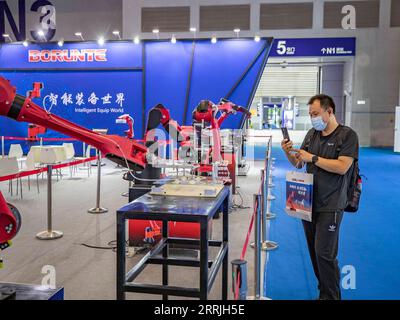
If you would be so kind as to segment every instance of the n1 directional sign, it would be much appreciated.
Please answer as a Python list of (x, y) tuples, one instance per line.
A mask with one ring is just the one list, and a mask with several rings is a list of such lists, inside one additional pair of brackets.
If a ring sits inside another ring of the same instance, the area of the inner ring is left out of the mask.
[(310, 56), (314, 57), (329, 56), (355, 56), (356, 48), (356, 42), (355, 38), (308, 38), (302, 39), (275, 39), (270, 52), (270, 57), (305, 57)]

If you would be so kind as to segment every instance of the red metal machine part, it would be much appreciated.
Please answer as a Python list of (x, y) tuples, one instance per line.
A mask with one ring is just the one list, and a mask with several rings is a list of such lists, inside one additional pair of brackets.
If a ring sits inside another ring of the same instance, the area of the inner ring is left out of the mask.
[(36, 141), (39, 139), (37, 135), (44, 134), (47, 132), (47, 128), (33, 124), (29, 124), (28, 129), (28, 139), (31, 141)]
[(12, 205), (7, 203), (0, 191), (0, 251), (6, 249), (10, 244), (10, 240), (14, 238), (18, 232), (20, 228), (21, 224), (21, 218), (19, 213), (17, 209)]
[[(211, 101), (205, 100), (201, 101), (193, 113), (193, 122), (195, 123), (204, 122), (208, 124), (213, 136), (213, 146), (210, 150), (208, 160), (209, 162), (202, 165), (199, 169), (200, 172), (208, 172), (212, 171), (212, 167), (211, 163), (217, 161), (221, 158), (228, 161), (231, 165), (235, 160), (233, 155), (223, 154), (221, 144), (220, 129), (222, 124), (229, 116), (238, 112), (244, 113), (248, 117), (252, 116), (248, 110), (222, 98), (218, 105), (214, 105)], [(219, 117), (217, 119), (217, 113), (220, 113)]]
[[(214, 105), (211, 101), (205, 100), (201, 101), (193, 112), (193, 123), (204, 123), (208, 125), (213, 135), (213, 148), (210, 148), (209, 156), (205, 163), (202, 163), (199, 169), (200, 172), (208, 172), (212, 171), (212, 167), (211, 163), (220, 160), (222, 151), (221, 146), (220, 129), (222, 124), (229, 116), (238, 112), (244, 113), (246, 116), (250, 117), (251, 113), (246, 109), (226, 100), (222, 99), (218, 105)], [(153, 141), (154, 138), (152, 130), (157, 128), (160, 123), (173, 139), (177, 141), (183, 147), (191, 148), (194, 142), (190, 140), (194, 131), (194, 126), (180, 126), (176, 121), (171, 118), (169, 111), (161, 103), (150, 110), (147, 124), (145, 140), (148, 141)], [(221, 113), (217, 119), (217, 112)]]
[[(213, 151), (215, 152), (214, 156), (218, 159), (221, 157), (229, 163), (228, 168), (231, 178), (235, 175), (236, 162), (234, 154), (222, 153), (219, 130), (222, 124), (229, 116), (238, 112), (241, 112), (248, 116), (252, 115), (245, 108), (237, 106), (229, 101), (223, 100), (216, 107), (212, 102), (204, 100), (200, 103), (193, 112), (193, 121), (201, 123), (204, 119), (204, 122), (209, 124), (213, 132), (214, 146), (214, 150), (210, 150), (210, 159)], [(148, 117), (148, 121), (146, 131), (145, 141), (150, 142), (155, 141), (154, 130), (161, 124), (171, 137), (183, 147), (189, 148), (194, 145), (191, 136), (193, 138), (194, 126), (180, 126), (176, 121), (171, 118), (170, 111), (160, 104), (150, 110)], [(151, 244), (159, 241), (161, 237), (161, 233), (159, 225), (162, 221), (133, 220), (129, 220), (129, 240), (131, 245)], [(198, 223), (178, 223), (170, 222), (168, 227), (171, 236), (178, 237), (198, 239), (200, 235), (200, 228)], [(199, 173), (212, 171), (212, 165), (206, 163), (202, 163), (198, 170)], [(235, 178), (231, 179), (233, 190), (235, 189)], [(209, 229), (210, 234), (212, 229), (212, 223), (210, 220)], [(217, 119), (217, 112), (221, 113)]]
[(144, 146), (132, 140), (122, 137), (114, 135), (101, 135), (48, 112), (34, 103), (30, 97), (26, 97), (16, 94), (16, 90), (7, 79), (0, 77), (0, 115), (8, 117), (20, 122), (26, 122), (31, 123), (51, 129), (64, 134), (93, 146), (102, 152), (108, 159), (132, 170), (137, 171), (142, 171), (146, 164), (146, 160), (147, 148)]
[(127, 139), (133, 139), (134, 137), (134, 121), (132, 117), (128, 114), (124, 114), (124, 115), (119, 116), (116, 121), (116, 123), (120, 123), (127, 124), (128, 126), (128, 130), (124, 132)]

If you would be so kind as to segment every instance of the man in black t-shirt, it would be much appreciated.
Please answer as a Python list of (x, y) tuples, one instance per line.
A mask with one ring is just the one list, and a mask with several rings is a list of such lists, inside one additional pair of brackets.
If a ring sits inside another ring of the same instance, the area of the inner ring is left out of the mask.
[(314, 176), (314, 186), (312, 222), (303, 221), (303, 225), (314, 272), (318, 280), (320, 293), (319, 299), (326, 300), (341, 300), (340, 279), (340, 272), (337, 258), (338, 252), (339, 230), (347, 200), (347, 191), (354, 160), (358, 160), (359, 147), (357, 134), (350, 128), (339, 124), (335, 116), (335, 104), (331, 97), (324, 95), (318, 95), (311, 98), (309, 102), (309, 112), (313, 128), (308, 132), (300, 149), (294, 149), (292, 141), (282, 140), (282, 147), (289, 161), (297, 168), (303, 168), (306, 164), (306, 171)]

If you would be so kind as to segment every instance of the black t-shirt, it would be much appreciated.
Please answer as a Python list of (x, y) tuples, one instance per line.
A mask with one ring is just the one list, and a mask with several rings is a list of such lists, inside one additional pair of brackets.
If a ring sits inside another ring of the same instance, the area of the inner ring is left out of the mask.
[[(340, 211), (345, 209), (347, 200), (347, 191), (351, 173), (352, 166), (345, 175), (341, 175), (329, 172), (318, 167), (312, 163), (307, 163), (306, 171), (314, 175), (313, 211), (318, 212), (325, 212)], [(341, 156), (347, 156), (358, 160), (359, 154), (359, 146), (358, 137), (355, 131), (348, 127), (340, 125), (329, 136), (322, 136), (322, 132), (311, 129), (306, 136), (300, 148), (314, 155), (328, 159), (337, 159)]]

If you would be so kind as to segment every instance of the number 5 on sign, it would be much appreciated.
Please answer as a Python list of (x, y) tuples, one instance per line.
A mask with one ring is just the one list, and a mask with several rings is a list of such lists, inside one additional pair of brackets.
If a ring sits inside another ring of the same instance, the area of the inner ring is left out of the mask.
[(281, 55), (284, 55), (285, 54), (287, 49), (286, 48), (286, 41), (278, 41), (277, 48), (277, 53)]

